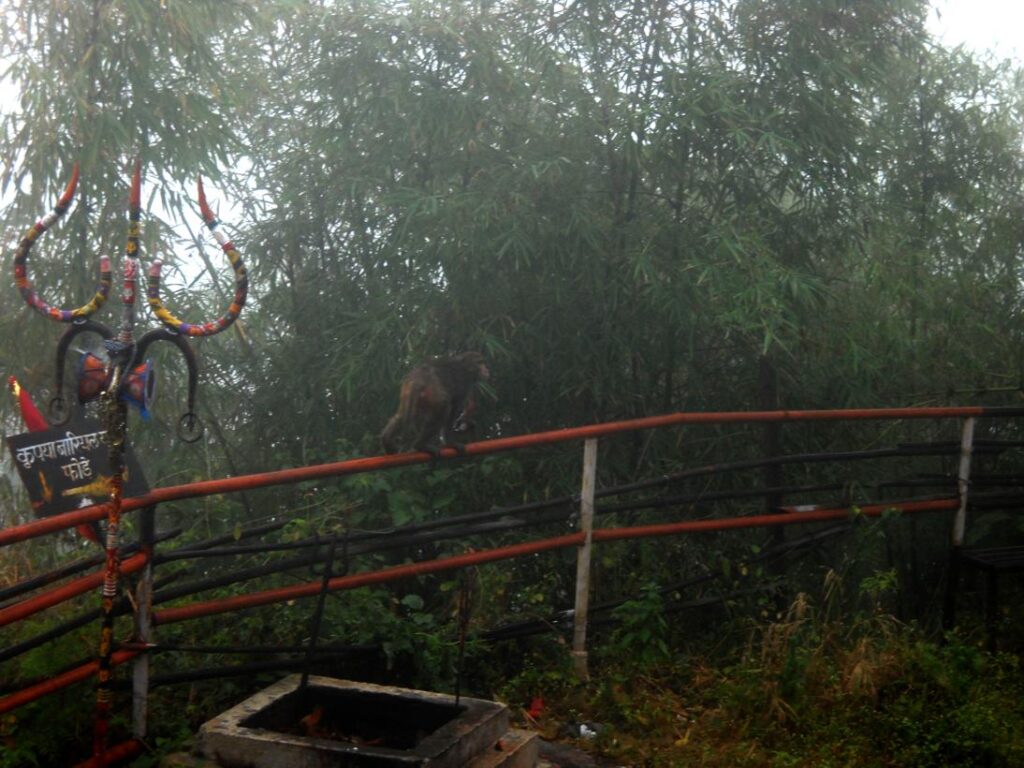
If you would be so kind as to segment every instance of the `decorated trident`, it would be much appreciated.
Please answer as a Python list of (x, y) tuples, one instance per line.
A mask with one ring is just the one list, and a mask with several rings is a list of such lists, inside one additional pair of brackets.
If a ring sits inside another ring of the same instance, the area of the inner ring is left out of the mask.
[(111, 474), (107, 519), (105, 576), (102, 595), (102, 620), (97, 693), (97, 711), (94, 754), (102, 754), (106, 748), (111, 693), (110, 688), (114, 601), (117, 594), (118, 557), (117, 551), (124, 478), (127, 405), (135, 404), (145, 418), (154, 394), (155, 376), (146, 352), (155, 341), (169, 341), (182, 352), (188, 367), (188, 406), (178, 423), (178, 437), (190, 443), (201, 437), (202, 429), (194, 410), (197, 375), (196, 358), (185, 337), (211, 336), (228, 328), (243, 310), (247, 295), (247, 275), (242, 259), (230, 240), (219, 230), (219, 222), (207, 203), (201, 178), (198, 183), (198, 202), (203, 220), (227, 256), (235, 276), (235, 296), (225, 313), (215, 321), (197, 324), (185, 323), (166, 308), (160, 296), (161, 260), (155, 260), (149, 270), (147, 294), (150, 307), (164, 327), (147, 331), (136, 342), (134, 333), (137, 286), (141, 267), (138, 255), (141, 188), (141, 168), (137, 162), (133, 175), (129, 203), (129, 229), (123, 268), (122, 321), (116, 330), (91, 319), (107, 300), (112, 282), (111, 264), (108, 256), (100, 256), (99, 282), (94, 296), (83, 306), (69, 310), (52, 307), (33, 290), (26, 267), (33, 243), (68, 210), (80, 178), (77, 163), (68, 184), (54, 209), (25, 233), (14, 257), (15, 283), (28, 305), (48, 318), (68, 325), (57, 346), (55, 395), (49, 406), (54, 423), (66, 423), (71, 414), (63, 395), (65, 361), (72, 341), (84, 332), (102, 336), (106, 358), (84, 352), (77, 367), (77, 393), (80, 404), (99, 398), (104, 416)]
[[(205, 223), (225, 252), (234, 272), (236, 289), (234, 299), (224, 314), (215, 321), (197, 324), (182, 321), (166, 308), (160, 296), (161, 260), (155, 260), (149, 271), (147, 294), (152, 311), (165, 327), (148, 331), (136, 343), (134, 333), (136, 288), (141, 266), (138, 257), (141, 175), (137, 164), (132, 180), (129, 208), (130, 221), (124, 266), (122, 298), (124, 305), (121, 327), (116, 331), (89, 318), (106, 302), (112, 282), (110, 258), (100, 257), (100, 277), (96, 292), (86, 304), (71, 310), (52, 307), (36, 294), (28, 277), (27, 262), (33, 242), (66, 212), (74, 195), (78, 180), (78, 167), (76, 163), (70, 181), (54, 209), (28, 230), (21, 241), (14, 260), (15, 282), (28, 305), (50, 319), (70, 325), (58, 343), (56, 366), (56, 395), (50, 403), (51, 418), (58, 424), (66, 422), (71, 415), (63, 396), (64, 365), (71, 342), (80, 334), (91, 332), (103, 337), (108, 359), (103, 360), (92, 354), (85, 354), (79, 362), (77, 387), (79, 401), (83, 403), (95, 399), (105, 392), (116, 390), (119, 398), (136, 404), (145, 416), (154, 391), (155, 377), (145, 355), (155, 341), (168, 341), (176, 345), (185, 357), (189, 374), (187, 412), (180, 417), (178, 435), (189, 443), (198, 439), (202, 432), (194, 407), (197, 372), (195, 356), (185, 337), (211, 336), (228, 328), (242, 311), (247, 297), (247, 274), (242, 260), (234, 246), (219, 228), (219, 222), (208, 205), (201, 179), (198, 184), (198, 203)], [(115, 376), (120, 376), (117, 387), (112, 386)]]

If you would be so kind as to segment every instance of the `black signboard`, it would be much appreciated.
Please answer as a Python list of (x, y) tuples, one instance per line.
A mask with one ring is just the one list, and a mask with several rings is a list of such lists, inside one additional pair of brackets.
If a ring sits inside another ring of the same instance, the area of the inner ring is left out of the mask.
[[(10, 452), (37, 516), (47, 516), (105, 502), (109, 499), (111, 477), (105, 428), (94, 420), (86, 419), (56, 428), (7, 437)], [(123, 497), (144, 495), (149, 490), (141, 470), (130, 449), (125, 450), (126, 472)]]

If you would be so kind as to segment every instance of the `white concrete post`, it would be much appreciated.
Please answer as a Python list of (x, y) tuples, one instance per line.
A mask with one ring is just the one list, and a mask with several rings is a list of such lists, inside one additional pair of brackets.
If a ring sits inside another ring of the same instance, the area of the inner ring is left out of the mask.
[[(134, 641), (141, 644), (150, 644), (153, 639), (152, 613), (153, 573), (153, 558), (155, 546), (155, 508), (151, 506), (142, 510), (140, 514), (140, 550), (149, 550), (150, 558), (140, 573), (135, 594)], [(147, 736), (148, 702), (150, 671), (150, 653), (144, 649), (133, 661), (132, 670), (132, 729), (134, 738), (144, 740)]]
[(575, 671), (585, 681), (589, 676), (586, 643), (587, 618), (589, 602), (591, 557), (598, 440), (594, 439), (586, 439), (584, 446), (584, 454), (580, 514), (580, 528), (584, 535), (584, 540), (578, 551), (572, 653)]
[(960, 457), (958, 475), (958, 492), (960, 503), (955, 518), (952, 536), (952, 546), (958, 548), (962, 546), (965, 535), (967, 509), (974, 433), (976, 420), (973, 416), (965, 419), (962, 430)]

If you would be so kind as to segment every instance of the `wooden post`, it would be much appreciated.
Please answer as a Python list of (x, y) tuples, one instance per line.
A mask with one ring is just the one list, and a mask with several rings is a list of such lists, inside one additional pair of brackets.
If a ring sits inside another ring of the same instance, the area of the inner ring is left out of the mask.
[(955, 623), (955, 595), (960, 576), (961, 552), (965, 535), (971, 464), (976, 417), (969, 417), (964, 420), (962, 429), (960, 457), (957, 480), (958, 484), (959, 506), (955, 515), (951, 537), (951, 545), (943, 615), (943, 628), (950, 631)]
[(586, 638), (587, 620), (589, 602), (591, 557), (598, 440), (594, 439), (586, 439), (584, 446), (584, 455), (580, 515), (580, 527), (584, 534), (584, 540), (578, 551), (572, 654), (576, 673), (584, 680), (589, 678)]
[[(140, 514), (140, 551), (150, 554), (149, 560), (140, 573), (136, 589), (136, 609), (134, 617), (134, 641), (141, 644), (151, 643), (153, 638), (152, 617), (153, 571), (153, 554), (155, 535), (155, 506), (150, 506), (143, 509)], [(134, 739), (144, 740), (147, 736), (148, 696), (150, 672), (149, 653), (144, 651), (133, 660), (133, 681), (132, 726)]]

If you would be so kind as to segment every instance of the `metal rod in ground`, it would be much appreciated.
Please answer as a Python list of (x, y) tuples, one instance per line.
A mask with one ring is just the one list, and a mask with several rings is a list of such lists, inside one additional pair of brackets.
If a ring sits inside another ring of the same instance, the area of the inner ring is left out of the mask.
[(315, 610), (312, 619), (310, 633), (310, 639), (306, 655), (307, 663), (303, 670), (300, 682), (299, 689), (303, 690), (307, 686), (309, 674), (308, 664), (315, 653), (319, 636), (325, 604), (326, 596), (329, 590), (329, 584), (332, 577), (332, 570), (336, 543), (337, 539), (333, 536), (329, 543), (324, 564), (320, 590)]
[(461, 582), (458, 606), (458, 649), (455, 688), (455, 706), (458, 707), (460, 703), (462, 682), (464, 667), (464, 659), (465, 645), (472, 604), (472, 588), (471, 579), (475, 568), (466, 568), (461, 575)]

